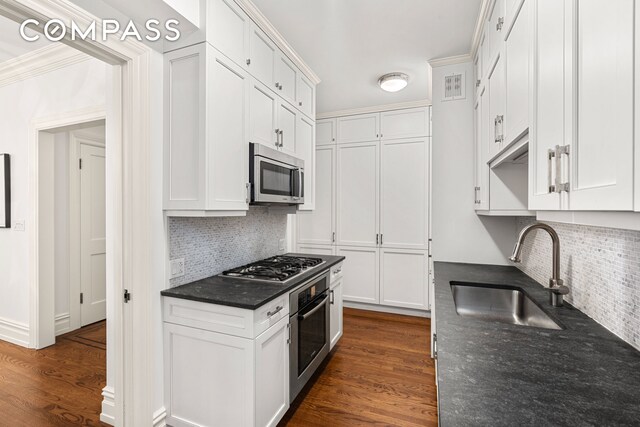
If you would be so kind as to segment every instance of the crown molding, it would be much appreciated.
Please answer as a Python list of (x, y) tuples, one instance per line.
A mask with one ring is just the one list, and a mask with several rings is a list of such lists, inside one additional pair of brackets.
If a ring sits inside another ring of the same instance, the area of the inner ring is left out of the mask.
[(235, 0), (236, 2), (258, 26), (262, 30), (268, 35), (271, 39), (285, 54), (305, 75), (314, 85), (319, 84), (321, 80), (315, 73), (289, 44), (286, 40), (266, 17), (255, 5), (251, 0)]
[(475, 57), (477, 51), (482, 37), (482, 33), (484, 29), (484, 24), (491, 7), (494, 3), (494, 0), (482, 0), (480, 11), (477, 18), (475, 27), (474, 32), (472, 37), (471, 48), (470, 54), (471, 58)]
[(81, 52), (63, 44), (56, 43), (36, 50), (4, 62), (0, 63), (0, 87), (8, 85), (40, 75), (71, 65), (85, 61), (90, 59), (91, 57)]
[(433, 59), (429, 61), (429, 65), (433, 68), (444, 66), (464, 63), (472, 61), (472, 56), (469, 54), (461, 54), (463, 55), (449, 56), (451, 57), (439, 58)]
[(413, 108), (424, 107), (430, 106), (433, 103), (428, 99), (424, 99), (422, 100), (399, 103), (380, 105), (368, 107), (349, 109), (320, 113), (316, 115), (316, 120), (353, 115), (373, 113), (379, 112)]

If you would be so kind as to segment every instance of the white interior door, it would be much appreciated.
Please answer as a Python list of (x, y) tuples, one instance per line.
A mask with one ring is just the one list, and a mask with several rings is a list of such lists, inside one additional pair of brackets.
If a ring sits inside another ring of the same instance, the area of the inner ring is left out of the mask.
[(410, 249), (427, 249), (428, 243), (428, 207), (429, 146), (427, 137), (411, 139), (402, 139), (382, 142), (380, 146), (380, 176), (380, 244), (386, 247), (392, 247)]
[(80, 239), (81, 261), (80, 271), (81, 305), (81, 327), (102, 320), (106, 319), (106, 269), (105, 260), (106, 252), (105, 219), (106, 208), (105, 203), (105, 148), (81, 143), (80, 148), (82, 165), (80, 172)]
[(337, 166), (337, 239), (339, 245), (366, 246), (377, 246), (379, 233), (379, 142), (374, 142), (367, 143), (338, 145)]

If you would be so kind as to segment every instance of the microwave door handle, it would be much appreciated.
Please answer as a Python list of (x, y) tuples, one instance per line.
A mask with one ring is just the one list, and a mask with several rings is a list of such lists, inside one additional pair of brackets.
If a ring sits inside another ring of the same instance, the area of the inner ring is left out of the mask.
[(303, 170), (301, 169), (297, 169), (298, 175), (298, 195), (301, 199), (303, 196), (303, 188), (304, 184), (303, 179)]

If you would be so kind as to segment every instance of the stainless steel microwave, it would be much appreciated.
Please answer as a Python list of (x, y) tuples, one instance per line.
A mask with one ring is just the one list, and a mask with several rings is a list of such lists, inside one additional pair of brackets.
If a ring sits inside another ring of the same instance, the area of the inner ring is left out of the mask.
[(304, 203), (304, 160), (270, 148), (260, 144), (250, 143), (249, 175), (251, 188), (251, 204), (263, 204), (268, 205), (275, 204), (296, 205)]

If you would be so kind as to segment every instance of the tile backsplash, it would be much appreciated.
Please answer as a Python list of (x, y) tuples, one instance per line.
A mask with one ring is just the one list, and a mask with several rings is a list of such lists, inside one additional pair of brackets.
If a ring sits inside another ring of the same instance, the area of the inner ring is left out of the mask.
[[(565, 298), (569, 302), (636, 348), (640, 351), (640, 231), (622, 230), (598, 227), (548, 222), (557, 232), (560, 237), (561, 263), (561, 277), (571, 291)], [(515, 264), (525, 273), (547, 287), (551, 274), (551, 242), (547, 232), (536, 230), (529, 235), (523, 249), (523, 264)], [(518, 232), (524, 227), (534, 222), (532, 218), (518, 218), (517, 222)]]
[(286, 239), (287, 215), (280, 213), (270, 213), (267, 207), (251, 207), (246, 217), (192, 218), (169, 218), (168, 222), (170, 259), (185, 258), (185, 275), (171, 280), (169, 285), (173, 287), (218, 274), (225, 270), (279, 254), (279, 239)]

